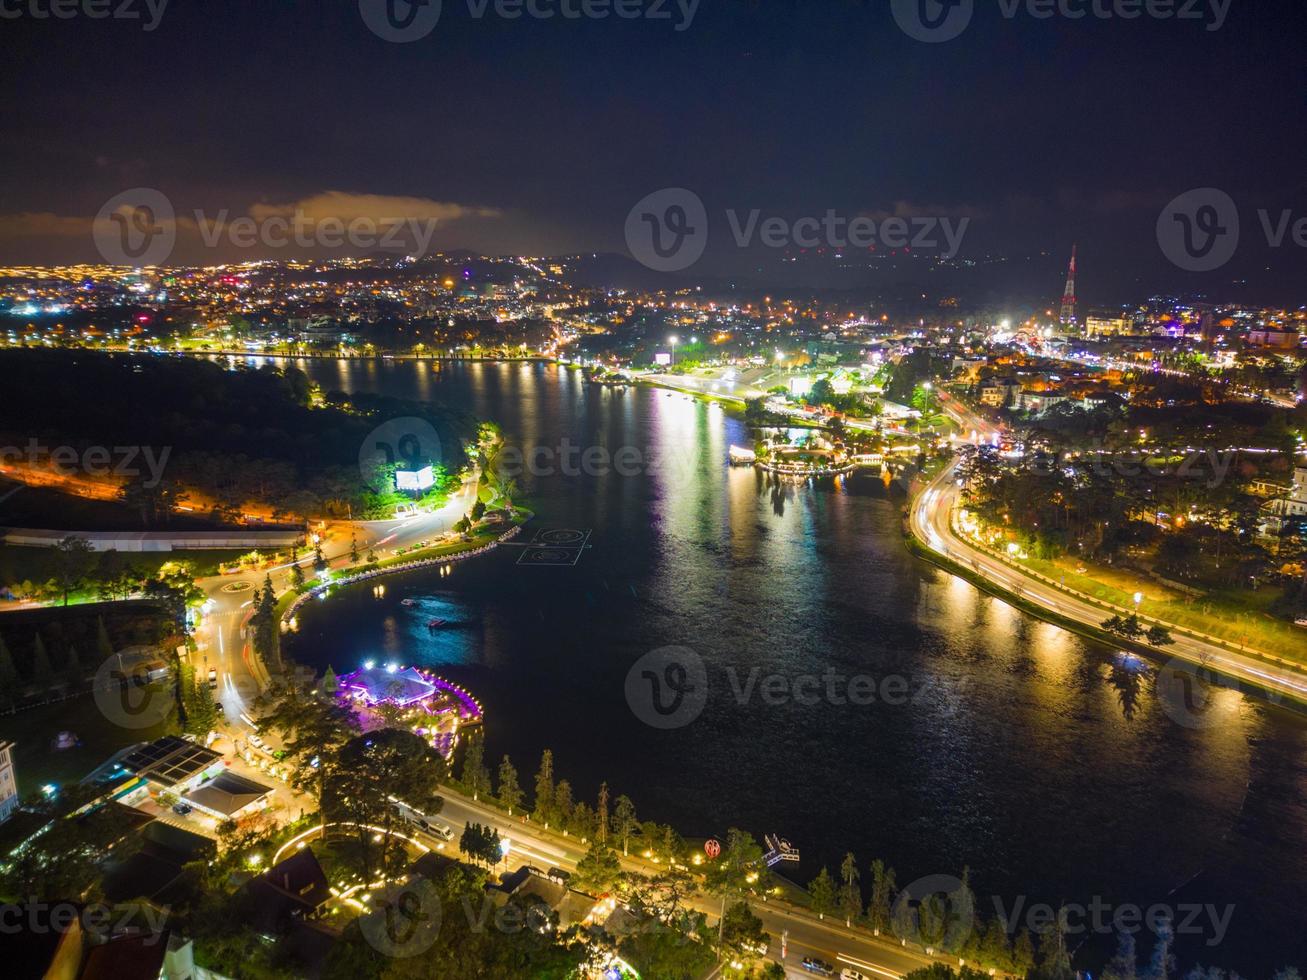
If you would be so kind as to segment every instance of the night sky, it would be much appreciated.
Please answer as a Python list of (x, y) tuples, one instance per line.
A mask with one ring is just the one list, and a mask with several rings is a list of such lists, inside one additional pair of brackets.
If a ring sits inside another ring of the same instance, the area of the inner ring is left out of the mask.
[[(673, 1), (666, 20), (509, 20), (471, 15), (467, 0), (446, 0), (436, 29), (413, 44), (388, 43), (367, 29), (356, 0), (172, 0), (151, 32), (144, 0), (130, 0), (140, 20), (34, 19), (25, 0), (5, 0), (4, 44), (0, 261), (36, 263), (94, 259), (89, 220), (113, 194), (139, 185), (162, 190), (181, 213), (289, 206), (335, 191), (364, 208), (386, 206), (373, 196), (417, 199), (443, 221), (433, 247), (534, 254), (625, 249), (622, 225), (641, 197), (670, 185), (694, 190), (720, 225), (700, 271), (732, 271), (749, 263), (723, 243), (725, 208), (787, 216), (933, 214), (973, 219), (961, 256), (1048, 254), (1062, 266), (1073, 242), (1080, 243), (1082, 292), (1119, 302), (1168, 288), (1221, 293), (1242, 281), (1269, 300), (1303, 302), (1307, 248), (1267, 248), (1257, 209), (1307, 218), (1304, 47), (1307, 10), (1300, 0), (1233, 0), (1218, 31), (1210, 0), (1195, 6), (1199, 19), (1039, 19), (1022, 6), (1008, 19), (999, 0), (975, 0), (974, 18), (958, 39), (930, 45), (907, 36), (883, 3), (703, 0), (688, 26)], [(1177, 194), (1208, 185), (1226, 191), (1239, 205), (1244, 238), (1233, 262), (1209, 276), (1182, 272), (1165, 261), (1154, 232), (1160, 210)], [(174, 261), (216, 261), (249, 256), (184, 240)]]

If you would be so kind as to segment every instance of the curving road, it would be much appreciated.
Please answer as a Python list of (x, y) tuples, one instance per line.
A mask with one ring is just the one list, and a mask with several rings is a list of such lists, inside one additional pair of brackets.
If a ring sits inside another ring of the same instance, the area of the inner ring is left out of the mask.
[[(954, 459), (917, 497), (910, 510), (910, 523), (913, 534), (932, 551), (965, 565), (1000, 587), (1059, 615), (1095, 627), (1113, 613), (1128, 612), (1085, 600), (1018, 569), (1001, 562), (956, 534), (951, 523), (951, 514), (958, 500), (957, 463)], [(1165, 653), (1212, 669), (1265, 690), (1275, 697), (1307, 702), (1307, 675), (1285, 668), (1278, 668), (1173, 628), (1175, 644), (1165, 648)]]
[[(195, 666), (201, 677), (216, 670), (216, 699), (222, 704), (224, 719), (236, 735), (254, 729), (250, 722), (253, 703), (269, 678), (251, 650), (247, 627), (255, 587), (262, 587), (265, 574), (270, 575), (277, 594), (290, 587), (290, 564), (272, 569), (196, 580), (211, 601), (197, 635)], [(440, 510), (395, 520), (343, 522), (331, 526), (324, 535), (323, 548), (330, 567), (348, 566), (350, 534), (356, 535), (359, 552), (365, 553), (370, 547), (383, 557), (449, 530), (475, 502), (476, 481), (464, 484)], [(308, 576), (312, 576), (312, 551), (299, 562)]]

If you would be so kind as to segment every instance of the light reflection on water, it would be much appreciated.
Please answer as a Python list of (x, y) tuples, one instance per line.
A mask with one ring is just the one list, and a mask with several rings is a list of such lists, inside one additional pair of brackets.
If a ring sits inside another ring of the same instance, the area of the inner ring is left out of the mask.
[[(909, 556), (901, 543), (901, 504), (873, 476), (805, 485), (774, 483), (752, 470), (725, 466), (728, 446), (749, 442), (743, 425), (720, 409), (653, 390), (616, 391), (586, 385), (576, 372), (535, 365), (455, 365), (436, 378), (425, 364), (305, 361), (303, 367), (328, 388), (361, 386), (413, 398), (427, 390), (500, 425), (518, 445), (634, 446), (659, 466), (639, 476), (524, 476), (518, 481), (541, 526), (594, 529), (590, 547), (575, 568), (521, 568), (514, 548), (456, 568), (446, 579), (428, 572), (395, 579), (380, 602), (366, 589), (349, 590), (305, 610), (291, 653), (306, 662), (346, 669), (370, 654), (426, 664), (468, 684), (487, 705), (490, 760), (509, 752), (527, 780), (546, 744), (580, 796), (591, 797), (602, 779), (634, 798), (642, 813), (703, 837), (740, 823), (755, 833), (781, 832), (804, 850), (803, 879), (853, 850), (865, 867), (877, 855), (897, 867), (900, 882), (970, 866), (978, 892), (1038, 901), (1233, 902), (1238, 908), (1222, 947), (1181, 946), (1184, 962), (1222, 963), (1254, 976), (1295, 957), (1300, 909), (1307, 903), (1307, 730), (1301, 722), (1227, 690), (1217, 692), (1200, 727), (1179, 726), (1158, 701), (1150, 667), (1125, 671), (1110, 651), (1035, 619)], [(622, 696), (626, 671), (642, 654), (670, 644), (694, 648), (709, 668), (709, 705), (684, 729), (658, 732), (638, 722)], [(764, 704), (756, 684), (743, 705), (737, 692), (754, 670), (793, 681), (804, 674), (906, 679), (907, 704)], [(432, 632), (423, 624), (435, 615), (458, 625)], [(398, 605), (406, 594), (421, 600), (415, 609)]]

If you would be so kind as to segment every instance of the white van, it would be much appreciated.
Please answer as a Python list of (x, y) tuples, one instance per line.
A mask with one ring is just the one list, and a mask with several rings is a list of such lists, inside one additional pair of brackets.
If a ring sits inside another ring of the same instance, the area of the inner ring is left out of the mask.
[(453, 840), (454, 832), (448, 825), (424, 815), (403, 804), (396, 803), (396, 808), (399, 814), (406, 822), (439, 839), (448, 842)]

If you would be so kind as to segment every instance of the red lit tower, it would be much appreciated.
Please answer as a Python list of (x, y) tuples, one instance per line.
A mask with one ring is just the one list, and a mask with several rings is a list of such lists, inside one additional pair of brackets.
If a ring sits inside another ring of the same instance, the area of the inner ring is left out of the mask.
[(1074, 245), (1060, 313), (1060, 323), (1065, 326), (1073, 326), (1077, 323), (1076, 310), (1076, 288), (1075, 284), (1076, 272), (1076, 246)]

